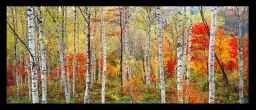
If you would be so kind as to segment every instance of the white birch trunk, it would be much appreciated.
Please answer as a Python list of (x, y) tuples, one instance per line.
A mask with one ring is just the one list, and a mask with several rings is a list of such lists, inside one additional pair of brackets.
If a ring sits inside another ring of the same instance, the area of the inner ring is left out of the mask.
[(74, 18), (75, 21), (74, 26), (74, 46), (73, 44), (74, 48), (74, 55), (73, 70), (73, 97), (75, 97), (75, 94), (76, 90), (75, 92), (76, 88), (76, 37), (77, 23), (77, 16), (76, 5), (74, 8), (75, 17)]
[(126, 45), (126, 55), (127, 55), (126, 59), (127, 61), (126, 62), (128, 63), (128, 67), (127, 71), (128, 75), (128, 78), (131, 78), (130, 71), (130, 52), (129, 37), (129, 6), (126, 11), (126, 16), (125, 14), (126, 18), (125, 28), (126, 26), (125, 31)]
[(101, 97), (102, 95), (101, 99), (101, 102), (104, 103), (105, 103), (105, 87), (106, 73), (106, 40), (105, 36), (104, 23), (104, 16), (103, 7), (100, 8), (101, 20), (101, 33), (102, 37), (103, 49), (103, 68), (102, 83), (102, 92)]
[[(95, 51), (96, 47), (95, 49), (96, 41), (96, 22), (94, 22), (93, 25), (93, 35), (92, 50), (92, 57), (91, 64), (92, 66), (91, 71), (92, 75), (91, 79), (92, 77), (91, 82), (91, 86), (90, 87), (92, 88), (95, 81), (95, 69), (96, 65), (95, 60), (96, 60), (95, 55)], [(95, 11), (94, 15), (94, 18), (96, 18), (96, 7), (94, 7), (94, 13)]]
[(215, 89), (214, 74), (214, 40), (215, 36), (216, 20), (216, 15), (217, 17), (216, 12), (217, 8), (216, 7), (212, 7), (211, 12), (212, 10), (211, 21), (211, 25), (210, 36), (209, 51), (209, 56), (208, 61), (209, 59), (208, 63), (209, 61), (208, 65), (209, 75), (208, 77), (209, 79), (209, 103), (214, 103), (215, 99)]
[(161, 12), (160, 9), (160, 7), (157, 7), (157, 15), (158, 27), (159, 25), (158, 29), (158, 33), (159, 45), (159, 51), (160, 67), (160, 83), (161, 87), (160, 85), (161, 89), (161, 103), (166, 103), (165, 98), (165, 88), (164, 77), (163, 62), (163, 48), (162, 33), (162, 29), (161, 24), (162, 26), (162, 20), (160, 12)]
[(90, 69), (90, 6), (87, 6), (87, 12), (86, 16), (87, 24), (87, 37), (86, 35), (87, 39), (85, 40), (87, 40), (86, 44), (87, 44), (86, 54), (87, 58), (87, 64), (86, 68), (87, 66), (86, 79), (86, 86), (85, 90), (84, 103), (90, 103), (89, 99), (90, 97), (90, 93), (89, 88), (90, 90), (89, 86), (90, 88), (90, 76), (91, 78)]
[(183, 73), (187, 72), (186, 71), (186, 64), (187, 58), (186, 60), (187, 56), (186, 52), (187, 50), (187, 20), (186, 11), (186, 7), (184, 7), (184, 14), (183, 12), (184, 16), (184, 20), (183, 18), (184, 22), (184, 43), (183, 47), (184, 45), (183, 49), (184, 47), (183, 56)]
[(36, 69), (35, 58), (35, 51), (34, 36), (34, 15), (33, 8), (34, 7), (30, 6), (28, 8), (28, 20), (29, 36), (29, 48), (32, 54), (32, 56), (30, 58), (30, 65), (32, 65), (32, 99), (33, 103), (39, 103), (38, 94), (38, 81)]
[(43, 29), (42, 22), (41, 11), (41, 7), (38, 7), (38, 15), (39, 21), (38, 21), (40, 36), (41, 46), (42, 50), (41, 50), (42, 70), (41, 68), (42, 72), (41, 74), (42, 84), (42, 103), (47, 103), (47, 91), (46, 76), (46, 66), (45, 51), (44, 38)]
[(157, 47), (157, 22), (156, 18), (157, 20), (156, 16), (157, 18), (156, 13), (156, 7), (155, 9), (155, 27), (154, 31), (155, 33), (154, 38), (155, 36), (154, 41), (154, 46), (155, 60), (155, 68), (156, 82), (156, 86), (158, 89), (158, 70), (159, 72), (158, 67), (158, 59), (157, 55), (158, 57), (157, 53), (158, 54), (156, 49)]
[(187, 73), (187, 77), (186, 82), (189, 83), (190, 83), (190, 68), (191, 54), (191, 47), (192, 43), (191, 45), (192, 41), (191, 43), (192, 37), (192, 25), (193, 27), (192, 21), (193, 7), (191, 7), (190, 12), (190, 28), (189, 32), (188, 47), (188, 58)]
[[(191, 7), (190, 12), (190, 28), (189, 32), (188, 45), (188, 57), (187, 72), (187, 77), (186, 81), (189, 86), (190, 82), (190, 68), (191, 54), (191, 47), (192, 43), (191, 45), (192, 41), (191, 43), (192, 37), (192, 25), (193, 27), (192, 21), (193, 7)], [(188, 103), (188, 99), (189, 97), (187, 93), (186, 99), (186, 103)], [(187, 89), (189, 89), (188, 87)]]
[(102, 34), (100, 37), (99, 43), (100, 41), (99, 45), (100, 43), (100, 45), (99, 49), (100, 47), (99, 51), (99, 55), (98, 68), (98, 78), (99, 82), (101, 79), (101, 72), (100, 67), (102, 54), (101, 52), (102, 50)]
[(182, 36), (181, 32), (182, 18), (181, 9), (179, 6), (178, 17), (178, 28), (177, 32), (178, 30), (177, 46), (177, 84), (178, 92), (177, 90), (178, 96), (178, 101), (179, 103), (183, 103), (183, 96), (182, 98), (183, 90), (182, 85), (183, 71), (184, 73), (183, 68), (183, 62), (182, 57), (183, 59), (182, 49), (183, 45), (182, 47)]
[(123, 34), (122, 38), (123, 37), (122, 41), (123, 39), (122, 44), (124, 44), (123, 47), (122, 56), (123, 54), (122, 63), (122, 79), (124, 88), (124, 92), (126, 90), (125, 86), (126, 86), (125, 82), (126, 78), (126, 48), (127, 50), (126, 45), (127, 47), (126, 40), (126, 36), (127, 38), (126, 31), (126, 25), (125, 24), (126, 20), (126, 16), (124, 16), (123, 19), (122, 23), (123, 21), (122, 25), (123, 23), (123, 30), (120, 31), (123, 31), (124, 36)]
[[(242, 34), (240, 19), (240, 14), (239, 16), (240, 12), (239, 7), (237, 9), (238, 18), (237, 16), (237, 28), (236, 26), (237, 30), (238, 44), (238, 50), (239, 58), (238, 56), (239, 68), (239, 103), (242, 104), (244, 103), (243, 89), (244, 87), (244, 77), (243, 62), (244, 62), (243, 59), (243, 53), (242, 49), (243, 51), (242, 44)], [(239, 31), (239, 35), (238, 33)]]
[(71, 87), (70, 82), (70, 76), (69, 78), (70, 75), (69, 70), (68, 66), (69, 67), (68, 52), (68, 43), (67, 39), (68, 37), (66, 31), (66, 21), (67, 11), (67, 7), (65, 7), (64, 10), (63, 14), (64, 12), (64, 19), (63, 17), (64, 21), (64, 28), (63, 32), (64, 30), (64, 35), (65, 37), (63, 38), (66, 38), (66, 58), (67, 58), (66, 62), (67, 72), (66, 70), (67, 75), (67, 79), (68, 91), (68, 98), (70, 99), (71, 88), (69, 87)]
[(148, 52), (147, 50), (148, 54), (148, 60), (147, 58), (148, 62), (147, 68), (146, 79), (146, 86), (149, 87), (150, 85), (150, 64), (151, 66), (150, 57), (150, 39), (151, 35), (150, 32), (151, 28), (150, 21), (150, 16), (151, 16), (148, 12), (148, 19), (149, 17), (148, 21), (149, 20), (147, 24), (147, 36), (148, 44), (147, 42)]

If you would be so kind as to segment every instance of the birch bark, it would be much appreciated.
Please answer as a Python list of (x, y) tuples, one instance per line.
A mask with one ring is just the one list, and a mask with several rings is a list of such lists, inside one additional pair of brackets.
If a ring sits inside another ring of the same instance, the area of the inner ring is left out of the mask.
[(215, 99), (215, 89), (214, 74), (214, 42), (215, 36), (216, 20), (216, 12), (217, 8), (216, 7), (212, 7), (211, 12), (212, 12), (211, 17), (211, 23), (210, 38), (209, 49), (208, 68), (209, 75), (208, 76), (209, 80), (208, 78), (209, 82), (209, 103), (214, 103)]

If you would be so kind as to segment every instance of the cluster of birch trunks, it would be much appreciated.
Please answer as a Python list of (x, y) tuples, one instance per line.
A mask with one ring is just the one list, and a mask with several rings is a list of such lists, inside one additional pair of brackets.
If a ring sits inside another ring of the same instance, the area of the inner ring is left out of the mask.
[[(29, 54), (30, 62), (25, 62), (27, 66), (26, 67), (29, 92), (29, 99), (32, 95), (32, 103), (39, 103), (39, 95), (38, 88), (42, 87), (42, 103), (47, 103), (47, 71), (45, 42), (43, 22), (42, 18), (44, 18), (41, 11), (42, 7), (38, 6), (39, 7), (28, 6), (27, 11), (27, 22), (29, 39), (28, 40), (28, 46), (23, 42), (26, 40), (20, 38), (18, 34), (16, 25), (12, 26), (8, 23), (14, 34), (15, 38), (15, 64), (17, 64), (17, 57), (18, 53), (17, 48), (18, 39), (23, 44)], [(156, 80), (160, 79), (160, 82), (156, 82), (159, 87), (161, 92), (161, 103), (166, 103), (165, 88), (165, 80), (163, 64), (163, 36), (162, 31), (165, 21), (160, 6), (152, 7), (146, 9), (148, 22), (146, 25), (146, 34), (144, 59), (149, 60), (145, 63), (146, 77), (146, 86), (150, 87), (150, 75), (151, 71), (150, 50), (151, 46), (154, 45), (154, 54), (156, 54), (154, 60), (155, 63), (159, 63), (160, 66), (155, 68)], [(178, 7), (177, 11), (178, 22), (177, 33), (178, 31), (177, 42), (177, 81), (178, 99), (179, 103), (189, 103), (187, 95), (184, 99), (181, 93), (183, 93), (183, 85), (184, 73), (186, 73), (186, 79), (184, 80), (188, 85), (190, 82), (190, 65), (191, 57), (192, 21), (193, 7)], [(67, 6), (61, 6), (59, 7), (55, 7), (50, 10), (46, 8), (47, 12), (51, 17), (54, 24), (55, 34), (56, 37), (58, 54), (59, 58), (58, 63), (61, 64), (61, 82), (65, 97), (66, 103), (70, 103), (71, 89), (73, 98), (76, 93), (76, 77), (72, 78), (72, 89), (70, 83), (69, 74), (76, 76), (77, 71), (76, 70), (76, 57), (74, 57), (73, 64), (73, 73), (70, 73), (63, 68), (68, 64), (68, 60), (64, 61), (64, 53), (68, 54), (67, 40), (65, 43), (63, 38), (67, 39), (66, 24), (66, 19), (62, 19), (69, 15), (67, 15)], [(86, 66), (85, 79), (84, 103), (90, 103), (90, 88), (93, 79), (96, 79), (90, 75), (95, 75), (96, 69), (91, 67), (92, 64), (96, 64), (95, 51), (95, 46), (96, 38), (93, 39), (91, 44), (91, 34), (90, 25), (96, 26), (91, 20), (93, 14), (96, 17), (96, 12), (92, 13), (91, 8), (95, 8), (90, 6), (74, 6), (72, 11), (74, 12), (74, 28), (73, 35), (74, 45), (73, 49), (74, 56), (76, 56), (77, 24), (78, 26), (77, 13), (81, 12), (85, 21), (85, 27), (84, 52), (87, 58)], [(131, 15), (131, 8), (135, 8), (129, 6), (123, 7), (116, 7), (118, 16), (120, 21), (118, 23), (121, 28), (121, 33), (120, 37), (121, 49), (120, 61), (121, 85), (124, 86), (127, 79), (126, 74), (126, 68), (125, 66), (131, 56), (137, 54), (134, 52), (136, 44), (133, 46), (129, 45), (128, 38), (129, 19)], [(209, 103), (214, 103), (215, 101), (214, 63), (214, 57), (216, 57), (214, 53), (214, 40), (218, 7), (211, 7), (211, 18), (209, 34), (210, 39), (209, 46), (208, 70), (209, 92)], [(105, 103), (106, 70), (107, 70), (106, 64), (107, 64), (106, 58), (107, 48), (104, 24), (104, 11), (106, 11), (105, 7), (99, 7), (100, 19), (100, 55), (103, 59), (103, 68), (102, 77), (100, 73), (97, 79), (101, 79), (102, 83), (101, 98), (101, 103)], [(238, 51), (239, 55), (238, 59), (239, 65), (239, 102), (244, 104), (243, 89), (243, 67), (242, 44), (242, 40), (240, 24), (239, 8), (233, 7), (237, 9), (237, 23)], [(40, 38), (40, 67), (37, 62), (35, 58), (35, 30)], [(154, 34), (158, 37), (154, 37), (154, 44), (150, 44), (151, 36), (151, 22), (155, 24)], [(187, 19), (186, 13), (186, 9), (190, 9), (190, 17), (188, 23), (183, 21)], [(41, 85), (38, 85), (38, 67), (41, 72)], [(25, 21), (21, 21), (22, 27), (22, 38), (24, 38)], [(19, 97), (20, 93), (20, 89), (18, 85), (19, 78), (16, 78), (17, 90), (17, 96)], [(134, 73), (129, 71), (128, 72), (129, 78), (134, 78)], [(182, 35), (182, 23), (184, 22), (184, 27), (186, 31)], [(11, 12), (15, 13), (19, 9), (13, 8)], [(13, 23), (17, 25), (17, 20), (13, 18)], [(188, 55), (183, 53), (188, 50)], [(22, 13), (20, 18), (24, 17)], [(16, 67), (16, 72), (18, 71), (17, 65)], [(17, 15), (13, 17), (17, 19)], [(184, 14), (184, 18), (182, 18), (182, 14)], [(60, 36), (62, 36), (62, 40), (61, 42)], [(157, 47), (159, 51), (155, 51)], [(94, 35), (96, 30), (94, 29)], [(136, 38), (133, 39), (135, 42)], [(16, 73), (14, 74), (18, 77)], [(35, 21), (37, 21), (35, 25)], [(92, 50), (91, 48), (92, 43)]]

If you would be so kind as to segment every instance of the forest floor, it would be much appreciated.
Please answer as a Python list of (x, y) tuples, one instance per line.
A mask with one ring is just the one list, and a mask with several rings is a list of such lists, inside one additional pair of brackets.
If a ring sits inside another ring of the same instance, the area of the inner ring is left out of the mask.
[[(105, 97), (106, 103), (131, 103), (131, 98), (130, 94), (125, 94), (121, 97), (120, 86), (120, 81), (116, 80), (108, 80), (106, 84)], [(152, 85), (147, 89), (145, 85), (136, 85), (136, 91), (132, 92), (137, 95), (138, 93), (137, 98), (135, 94), (135, 102), (133, 103), (159, 103), (161, 102), (160, 95), (160, 90), (156, 89), (157, 88), (153, 85)], [(58, 82), (54, 82), (48, 83), (47, 87), (48, 85), (47, 103), (57, 103), (64, 104), (65, 102), (64, 92), (60, 92), (60, 86), (59, 80)], [(28, 87), (26, 86), (27, 87), (22, 86), (21, 88), (20, 99), (17, 98), (16, 93), (16, 86), (11, 86), (7, 87), (7, 103), (32, 103), (32, 100), (29, 100), (28, 93)], [(97, 81), (93, 86), (91, 89), (90, 94), (90, 103), (101, 103), (101, 82)], [(79, 103), (83, 104), (84, 100), (84, 84), (82, 88), (82, 86), (77, 86), (76, 90), (76, 94), (75, 97), (72, 97), (72, 91), (71, 94), (71, 103)], [(41, 88), (39, 88), (39, 96), (41, 100)], [(129, 91), (128, 88), (127, 91)]]
[[(144, 83), (140, 83), (136, 84), (136, 88), (133, 93), (134, 93), (134, 99), (135, 99), (134, 103), (155, 103), (153, 104), (161, 103), (161, 90), (156, 88), (155, 83), (151, 83), (150, 87), (148, 89)], [(106, 81), (105, 99), (106, 103), (122, 103), (131, 104), (131, 97), (128, 88), (126, 94), (124, 93), (121, 97), (120, 86), (120, 80), (116, 79), (110, 79)], [(48, 89), (47, 98), (47, 103), (63, 104), (67, 103), (65, 101), (64, 92), (60, 88), (60, 80), (48, 82), (47, 89)], [(32, 100), (29, 100), (28, 93), (28, 88), (26, 83), (25, 86), (21, 86), (20, 100), (16, 95), (16, 86), (7, 86), (7, 103), (32, 103)], [(191, 92), (189, 98), (190, 103), (208, 103), (208, 95), (207, 88), (207, 84), (199, 84), (202, 86), (197, 86), (196, 88), (191, 86), (192, 91)], [(166, 103), (177, 103), (176, 85), (173, 77), (173, 80), (169, 80), (165, 83)], [(224, 97), (228, 94), (217, 92), (215, 97), (216, 103), (238, 103), (238, 94), (233, 91), (229, 94), (229, 99)], [(90, 91), (90, 103), (101, 103), (101, 82), (97, 81), (93, 86)], [(76, 93), (75, 97), (72, 97), (72, 92), (71, 93), (71, 103), (83, 104), (84, 96), (84, 90), (85, 86), (83, 82), (77, 82)], [(41, 88), (39, 88), (39, 99), (41, 104)], [(248, 94), (245, 94), (245, 103), (248, 103)], [(225, 91), (219, 87), (217, 91)], [(72, 83), (71, 86), (72, 87)]]

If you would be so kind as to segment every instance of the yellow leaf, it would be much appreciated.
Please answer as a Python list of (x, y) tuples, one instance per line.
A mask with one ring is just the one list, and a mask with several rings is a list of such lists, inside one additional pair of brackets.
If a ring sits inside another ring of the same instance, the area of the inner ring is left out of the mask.
[(46, 39), (44, 39), (44, 44), (47, 45), (49, 41)]

